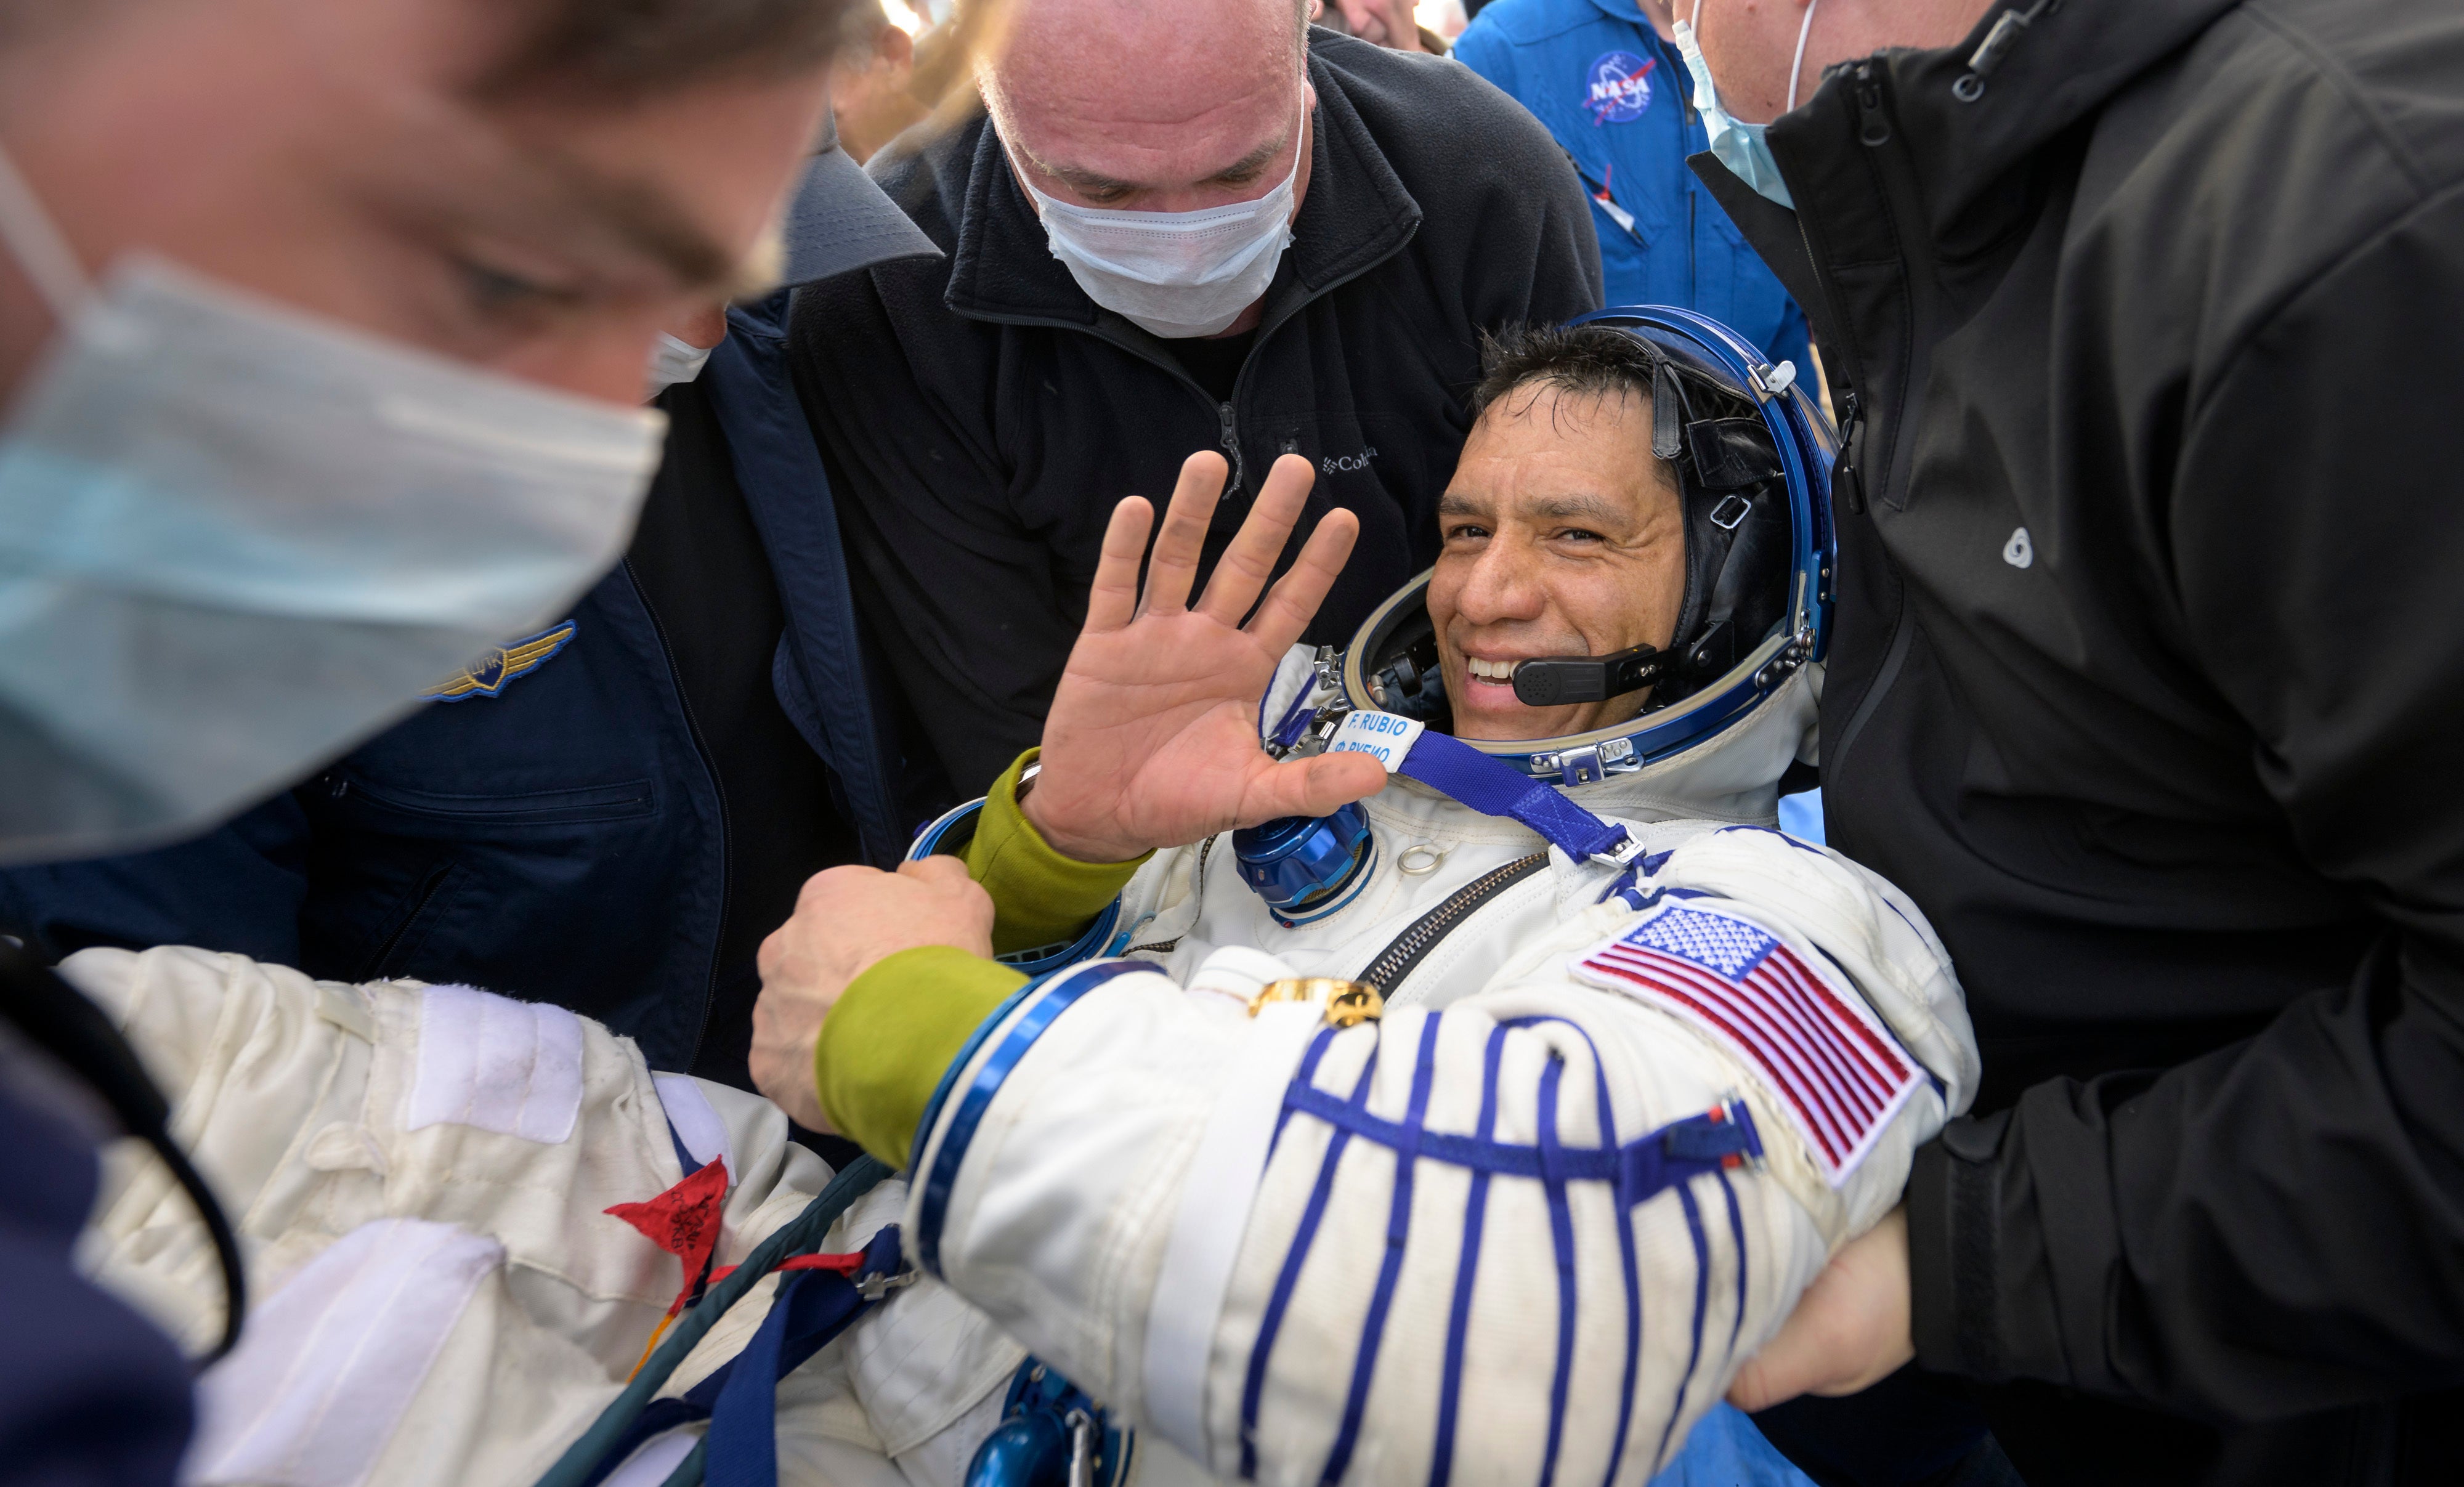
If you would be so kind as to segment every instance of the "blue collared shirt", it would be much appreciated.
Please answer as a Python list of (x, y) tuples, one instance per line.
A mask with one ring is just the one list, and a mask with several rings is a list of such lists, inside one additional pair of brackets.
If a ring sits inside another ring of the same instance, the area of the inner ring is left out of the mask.
[(1665, 304), (1688, 308), (1727, 324), (1776, 361), (1789, 359), (1810, 376), (1806, 318), (1685, 164), (1687, 156), (1708, 148), (1705, 131), (1690, 101), (1690, 80), (1676, 48), (1659, 36), (1633, 0), (1493, 0), (1458, 40), (1453, 55), (1533, 113), (1567, 151), (1593, 199), (1609, 304)]

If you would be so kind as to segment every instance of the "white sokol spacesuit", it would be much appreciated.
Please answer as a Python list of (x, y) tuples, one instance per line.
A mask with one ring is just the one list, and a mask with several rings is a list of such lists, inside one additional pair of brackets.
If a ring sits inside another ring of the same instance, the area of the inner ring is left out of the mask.
[[(1639, 1482), (1667, 1460), (1836, 1249), (1895, 1202), (1913, 1149), (1970, 1098), (1978, 1063), (1951, 968), (1913, 905), (1860, 867), (1771, 829), (1777, 780), (1810, 751), (1831, 556), (1819, 511), (1828, 435), (1805, 399), (1718, 327), (1678, 312), (1613, 316), (1667, 358), (1658, 426), (1722, 437), (1691, 401), (1722, 388), (1764, 432), (1688, 458), (1689, 593), (1652, 712), (1582, 737), (1472, 748), (1419, 727), (1435, 703), (1419, 584), (1395, 596), (1341, 658), (1289, 657), (1260, 711), (1269, 746), (1377, 751), (1399, 775), (1361, 807), (1158, 853), (1087, 933), (978, 1032), (925, 1117), (907, 1183), (885, 1183), (841, 1220), (823, 1248), (847, 1252), (893, 1220), (924, 1272), (781, 1384), (776, 1425), (781, 1482), (957, 1484), (1001, 1417), (1028, 1352), (1105, 1409), (1103, 1479)], [(729, 1162), (722, 1264), (797, 1214), (829, 1176), (765, 1102), (646, 1068), (630, 1043), (570, 1015), (456, 988), (321, 983), (230, 955), (88, 951), (62, 969), (121, 1023), (176, 1105), (175, 1131), (237, 1215), (261, 1303), (239, 1352), (208, 1375), (192, 1482), (528, 1482), (616, 1395), (683, 1279), (678, 1262), (604, 1209), (654, 1196), (715, 1155)], [(135, 1152), (116, 1159), (86, 1249), (96, 1272), (195, 1341), (216, 1324), (213, 1258), (178, 1193)], [(774, 1279), (701, 1341), (664, 1391), (681, 1393), (736, 1353), (764, 1316)], [(609, 1481), (664, 1482), (697, 1426), (645, 1445)], [(1362, 982), (1384, 995), (1382, 1019), (1332, 1017), (1308, 978)], [(965, 810), (927, 829), (920, 851), (966, 830)]]
[[(1377, 754), (1397, 777), (1361, 806), (1320, 821), (1283, 821), (1156, 855), (1070, 955), (1110, 951), (1031, 982), (959, 1058), (917, 1135), (905, 1233), (921, 1262), (1094, 1398), (1218, 1476), (1270, 1481), (1639, 1482), (1663, 1464), (1837, 1248), (1896, 1202), (1914, 1148), (1971, 1098), (1978, 1061), (1952, 968), (1912, 903), (1842, 857), (1771, 829), (1780, 776), (1811, 752), (1831, 561), (1819, 491), (1829, 448), (1817, 414), (1733, 337), (1681, 312), (1609, 317), (1659, 350), (1654, 449), (1681, 469), (1690, 571), (1674, 644), (1665, 652), (1524, 665), (1515, 685), (1527, 703), (1620, 695), (1647, 667), (1660, 707), (1581, 737), (1471, 746), (1422, 726), (1443, 709), (1420, 583), (1393, 597), (1340, 657), (1288, 656), (1259, 713), (1270, 751), (1333, 746)], [(1340, 986), (1310, 1002), (1309, 977), (1363, 984), (1383, 997), (1383, 1020), (1344, 1025), (1367, 995)]]

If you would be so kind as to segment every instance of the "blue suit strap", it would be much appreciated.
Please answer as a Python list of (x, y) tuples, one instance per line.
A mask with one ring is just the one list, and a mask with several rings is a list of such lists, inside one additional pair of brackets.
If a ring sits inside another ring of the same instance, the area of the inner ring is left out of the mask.
[(1429, 729), (1419, 734), (1397, 771), (1483, 814), (1510, 818), (1531, 829), (1577, 862), (1602, 857), (1621, 864), (1632, 852), (1631, 839), (1623, 826), (1608, 822), (1567, 798), (1552, 785), (1526, 776), (1503, 762), (1450, 736)]
[(893, 1224), (879, 1231), (866, 1246), (864, 1260), (852, 1278), (826, 1271), (784, 1274), (769, 1313), (740, 1352), (679, 1396), (654, 1400), (600, 1460), (583, 1483), (595, 1487), (647, 1441), (672, 1429), (705, 1419), (712, 1423), (699, 1453), (705, 1480), (715, 1487), (776, 1487), (776, 1386), (876, 1304), (866, 1284), (898, 1275), (905, 1265), (899, 1229)]
[(1630, 1209), (1686, 1180), (1761, 1158), (1762, 1148), (1749, 1112), (1741, 1101), (1675, 1121), (1626, 1144), (1605, 1148), (1523, 1145), (1478, 1137), (1416, 1129), (1375, 1116), (1365, 1106), (1313, 1086), (1295, 1082), (1287, 1092), (1286, 1105), (1374, 1143), (1475, 1171), (1554, 1182), (1606, 1182), (1614, 1185), (1620, 1203)]

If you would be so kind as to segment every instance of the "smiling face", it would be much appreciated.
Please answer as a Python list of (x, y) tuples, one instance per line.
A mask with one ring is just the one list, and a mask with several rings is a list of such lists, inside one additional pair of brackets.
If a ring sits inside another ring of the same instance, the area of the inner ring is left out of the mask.
[(1683, 509), (1673, 471), (1651, 454), (1652, 422), (1649, 401), (1627, 390), (1568, 393), (1546, 383), (1529, 383), (1496, 399), (1475, 425), (1439, 509), (1442, 545), (1427, 593), (1457, 737), (1504, 741), (1561, 736), (1603, 727), (1637, 715), (1649, 695), (1647, 689), (1595, 702), (1532, 709), (1516, 699), (1509, 680), (1517, 663), (1539, 657), (1609, 654), (1639, 645), (1668, 645), (1683, 603), (1685, 573)]

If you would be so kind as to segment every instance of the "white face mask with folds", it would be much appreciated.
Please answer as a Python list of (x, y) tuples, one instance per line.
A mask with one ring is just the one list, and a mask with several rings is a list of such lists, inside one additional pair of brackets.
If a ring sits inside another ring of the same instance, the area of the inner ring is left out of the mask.
[(1181, 212), (1102, 210), (1061, 202), (1029, 184), (1027, 187), (1039, 208), (1050, 249), (1090, 298), (1162, 339), (1186, 339), (1220, 335), (1264, 294), (1288, 243), (1299, 163), (1308, 131), (1296, 126), (1292, 165), (1281, 183), (1256, 200)]
[(646, 372), (646, 398), (655, 398), (670, 386), (695, 382), (716, 348), (697, 346), (669, 333), (661, 332)]
[(622, 555), (660, 450), (664, 417), (495, 375), (247, 294), (159, 258), (134, 253), (95, 285), (21, 178), (0, 156), (0, 244), (47, 299), (61, 327), (0, 423), (0, 860), (59, 859), (156, 842), (200, 830), (299, 777), (416, 707), (418, 696), (512, 638), (556, 618)]

